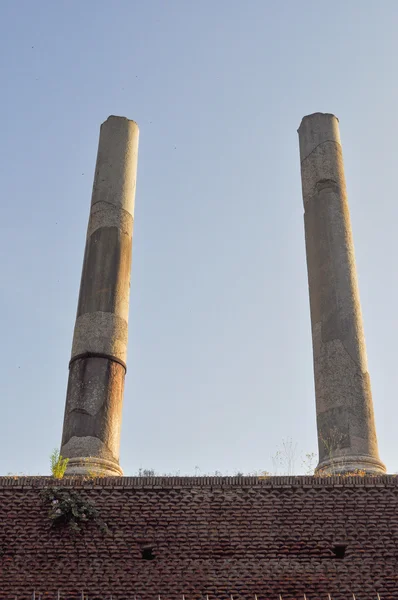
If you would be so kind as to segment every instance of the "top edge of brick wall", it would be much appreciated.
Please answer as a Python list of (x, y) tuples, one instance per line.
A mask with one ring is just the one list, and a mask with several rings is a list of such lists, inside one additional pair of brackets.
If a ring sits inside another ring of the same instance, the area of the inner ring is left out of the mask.
[(177, 476), (149, 477), (108, 477), (93, 479), (84, 479), (80, 477), (66, 477), (61, 480), (57, 480), (47, 476), (0, 476), (0, 488), (39, 488), (52, 486), (86, 488), (149, 488), (153, 489), (221, 487), (258, 487), (281, 488), (285, 487), (314, 488), (328, 488), (377, 487), (398, 487), (398, 475), (385, 475), (376, 477), (366, 476), (331, 477), (295, 476), (277, 476), (257, 477), (253, 476), (233, 477), (220, 477), (216, 476), (208, 477)]

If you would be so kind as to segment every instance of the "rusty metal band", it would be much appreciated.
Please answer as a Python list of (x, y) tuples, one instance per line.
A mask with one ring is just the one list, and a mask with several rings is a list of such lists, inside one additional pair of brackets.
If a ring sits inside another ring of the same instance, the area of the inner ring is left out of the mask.
[(75, 356), (70, 359), (69, 364), (69, 370), (74, 361), (81, 359), (94, 358), (103, 358), (117, 363), (121, 365), (124, 369), (126, 374), (127, 370), (127, 365), (120, 359), (116, 357), (104, 353), (92, 352), (85, 352), (87, 353), (82, 353)]

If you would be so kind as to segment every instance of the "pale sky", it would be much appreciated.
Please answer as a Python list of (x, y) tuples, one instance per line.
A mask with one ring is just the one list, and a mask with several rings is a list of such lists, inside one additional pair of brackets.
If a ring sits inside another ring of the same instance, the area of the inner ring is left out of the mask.
[(0, 149), (2, 192), (0, 228), (2, 343), (0, 347), (2, 420), (0, 443), (0, 473), (49, 474), (49, 453), (60, 444), (68, 369), (100, 124), (111, 114), (133, 118), (141, 126), (133, 251), (129, 342), (120, 463), (127, 476), (147, 467), (162, 473), (200, 473), (273, 470), (272, 458), (285, 438), (297, 445), (296, 472), (302, 472), (300, 453), (317, 451), (312, 357), (297, 130), (303, 115), (329, 111), (339, 116), (381, 459), (392, 473), (398, 471), (397, 438), (398, 238), (398, 203), (395, 183), (398, 158), (398, 2), (394, 0), (272, 0), (113, 0), (0, 0), (0, 106), (2, 118)]

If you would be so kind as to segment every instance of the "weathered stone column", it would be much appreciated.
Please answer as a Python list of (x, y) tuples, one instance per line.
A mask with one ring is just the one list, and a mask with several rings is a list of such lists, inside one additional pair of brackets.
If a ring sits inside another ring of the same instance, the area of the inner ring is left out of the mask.
[(303, 118), (298, 131), (299, 136), (307, 261), (311, 314), (319, 453), (318, 472), (337, 473), (364, 470), (369, 473), (382, 474), (386, 470), (379, 458), (370, 382), (368, 369), (349, 212), (338, 120), (333, 114), (316, 113)]
[(119, 460), (121, 418), (126, 362), (133, 224), (139, 130), (135, 122), (122, 117), (111, 116), (101, 126), (99, 144), (79, 296), (69, 373), (61, 452), (62, 456), (70, 458), (66, 473), (83, 475), (91, 472), (109, 475), (122, 475)]

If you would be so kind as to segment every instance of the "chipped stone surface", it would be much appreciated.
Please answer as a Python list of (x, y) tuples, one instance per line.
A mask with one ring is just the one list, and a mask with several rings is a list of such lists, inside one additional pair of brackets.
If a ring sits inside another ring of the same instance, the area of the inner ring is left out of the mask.
[(76, 320), (72, 349), (72, 357), (88, 352), (94, 352), (106, 354), (113, 356), (125, 362), (127, 358), (128, 324), (126, 320), (112, 313), (99, 311), (100, 312), (88, 312), (80, 316)]
[(105, 227), (116, 227), (120, 232), (129, 236), (132, 236), (133, 230), (133, 217), (130, 213), (119, 207), (107, 202), (98, 202), (92, 205), (87, 233), (88, 238), (98, 229)]
[(320, 462), (319, 468), (329, 468), (330, 472), (349, 471), (366, 468), (368, 472), (384, 472), (385, 468), (379, 459), (364, 335), (349, 211), (346, 190), (341, 144), (337, 117), (329, 114), (317, 113), (304, 118), (299, 129), (302, 187), (305, 212), (304, 218), (313, 343), (314, 369)]
[(76, 321), (74, 333), (64, 421), (61, 453), (70, 459), (66, 473), (81, 474), (94, 470), (103, 474), (122, 475), (119, 465), (120, 426), (127, 352), (130, 281), (132, 253), (132, 241), (138, 146), (138, 127), (135, 122), (121, 117), (110, 116), (101, 127), (100, 136), (83, 265)]

